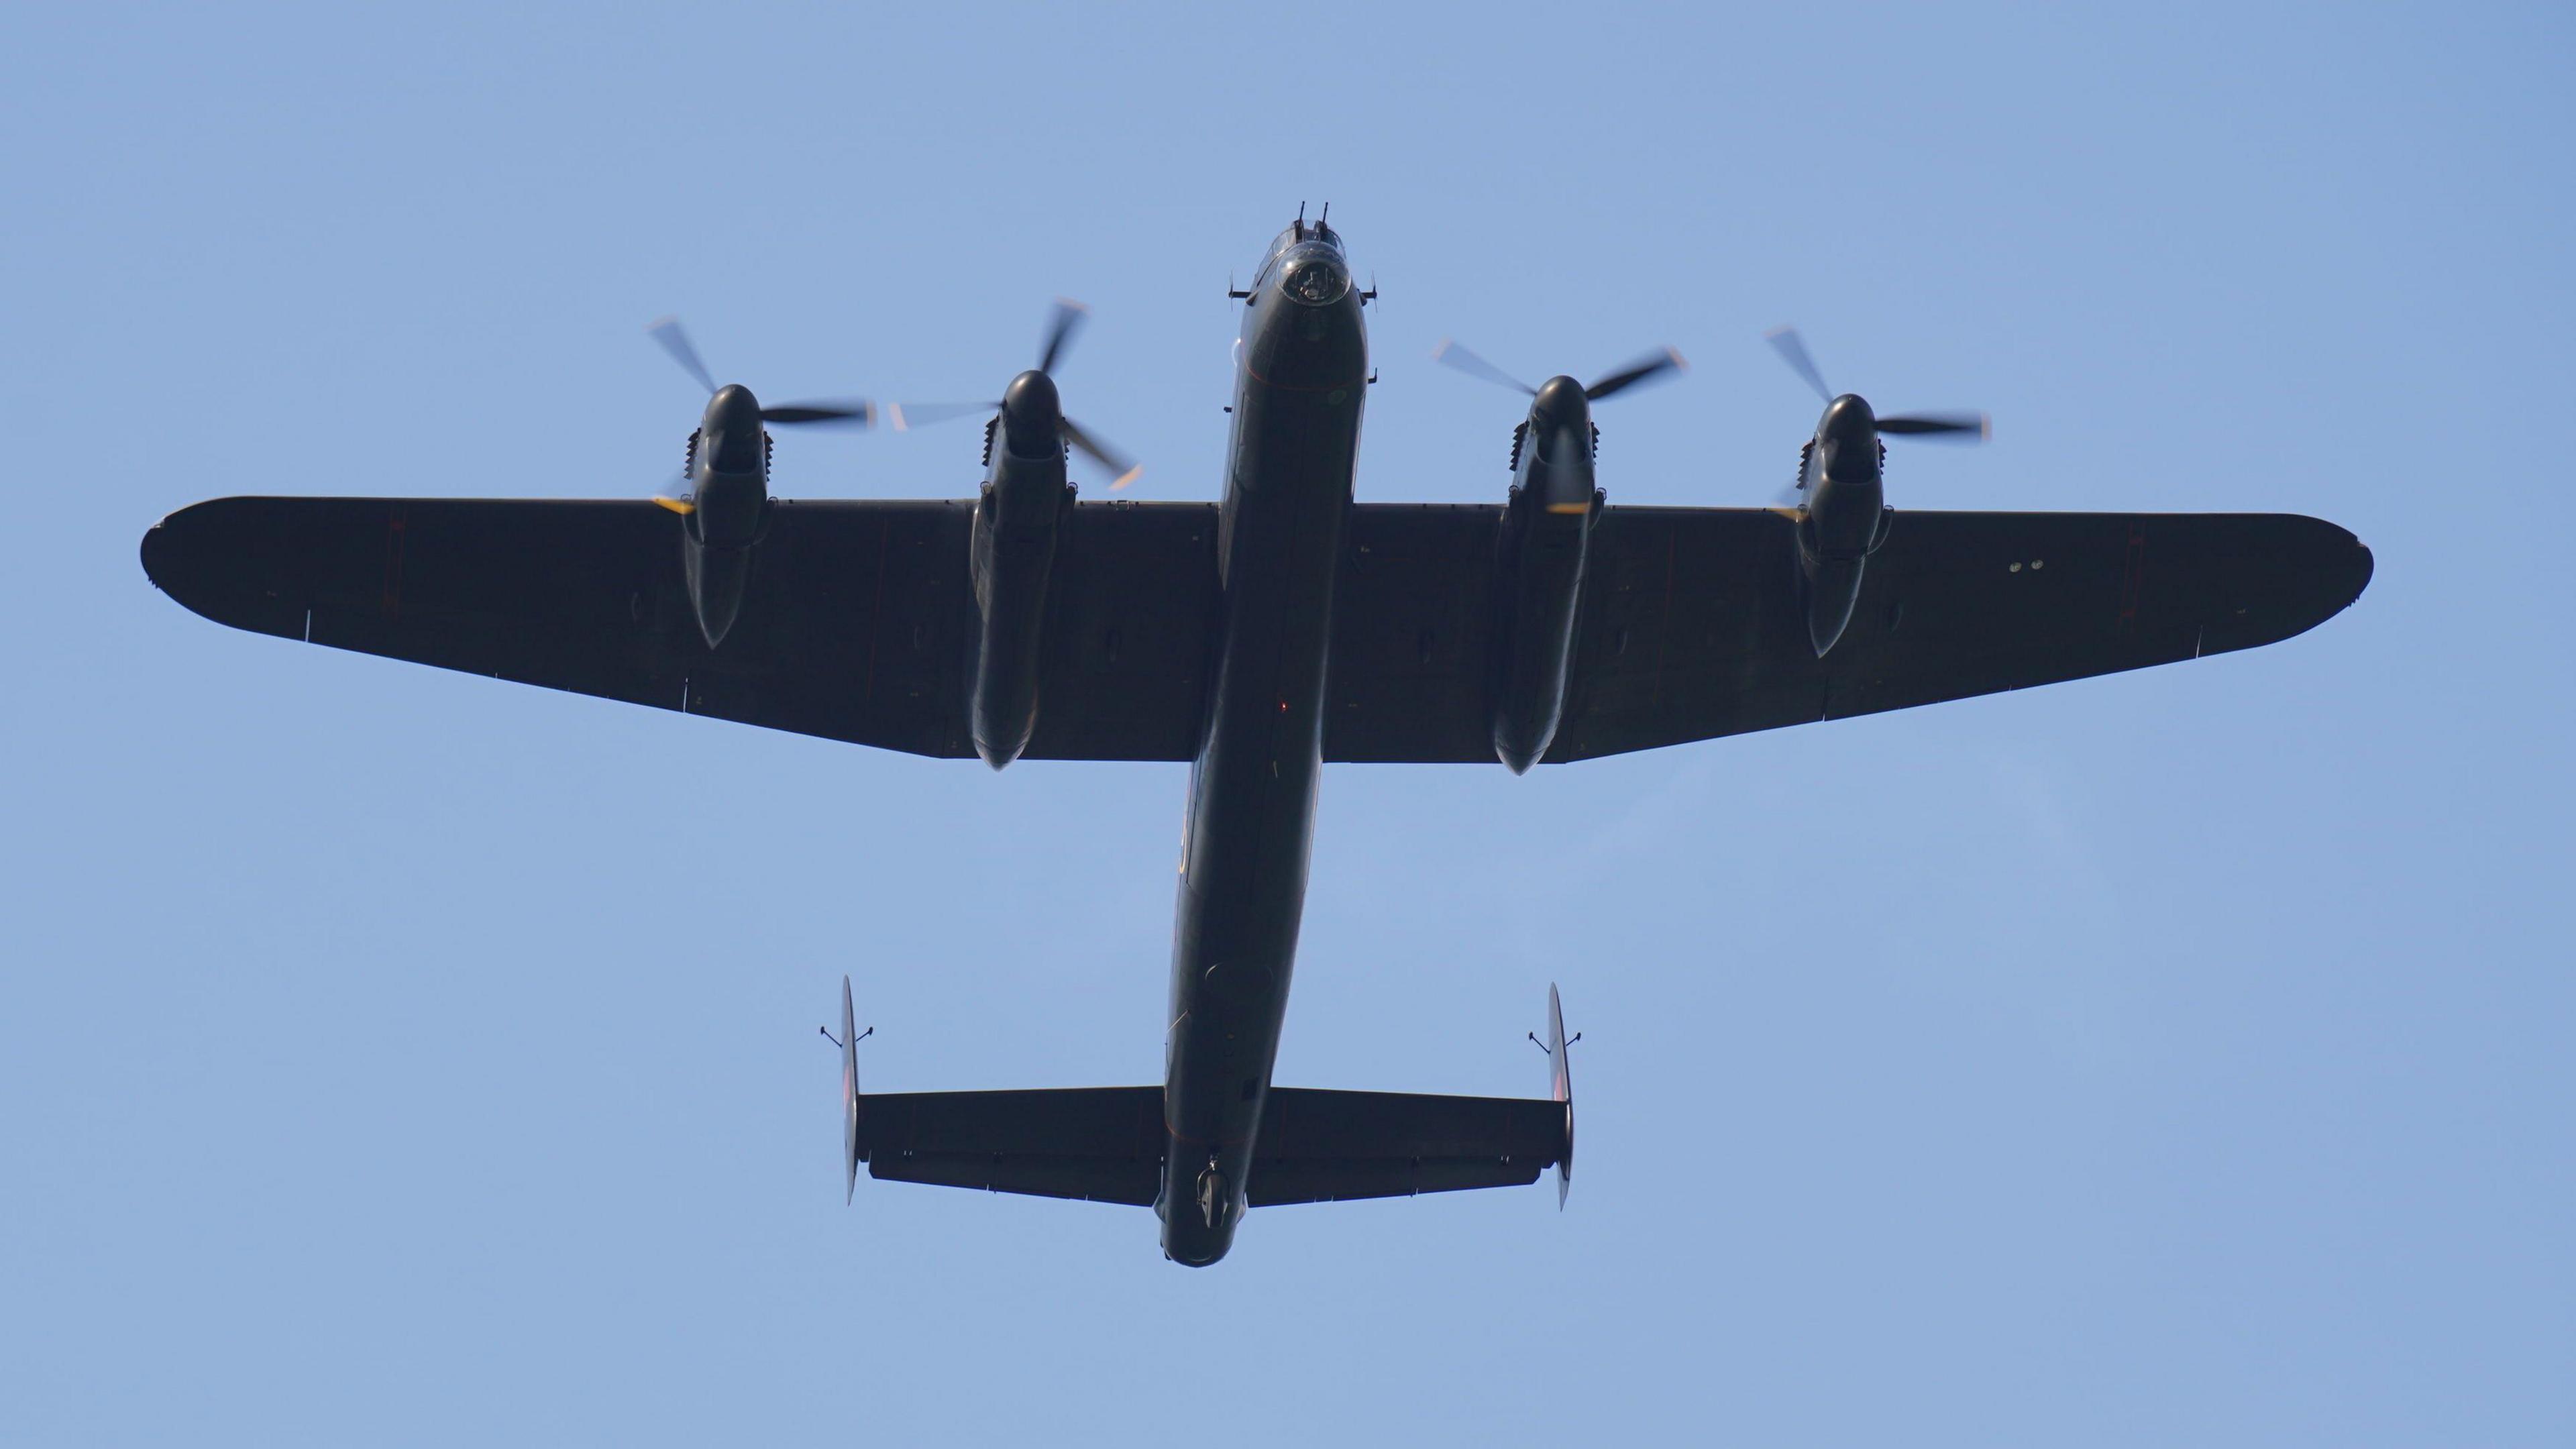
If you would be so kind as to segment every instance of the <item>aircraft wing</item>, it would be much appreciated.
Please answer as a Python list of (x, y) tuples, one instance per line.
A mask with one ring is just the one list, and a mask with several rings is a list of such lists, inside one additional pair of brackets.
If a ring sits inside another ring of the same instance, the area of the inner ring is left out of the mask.
[[(1164, 1136), (1161, 1087), (1129, 1087), (866, 1095), (859, 1098), (861, 1154), (872, 1178), (1150, 1206), (1159, 1190)], [(1277, 1088), (1270, 1092), (1246, 1187), (1251, 1207), (1533, 1183), (1570, 1148), (1566, 1105), (1558, 1101)]]
[[(743, 610), (721, 649), (709, 650), (695, 627), (682, 570), (680, 519), (650, 502), (248, 497), (214, 500), (173, 513), (144, 537), (142, 562), (154, 581), (192, 611), (233, 627), (553, 688), (932, 756), (970, 756), (965, 674), (975, 616), (967, 565), (972, 502), (777, 502), (756, 555)], [(1027, 757), (1188, 760), (1196, 751), (1216, 592), (1214, 505), (1116, 502), (1078, 504), (1060, 539), (1040, 720)]]
[[(1805, 630), (1790, 515), (1782, 510), (1608, 507), (1594, 525), (1564, 720), (1545, 760), (1562, 762), (2083, 678), (2276, 642), (2313, 627), (2354, 601), (2372, 574), (2371, 553), (2339, 526), (2296, 515), (1897, 511), (1885, 544), (1870, 561), (1851, 625), (1825, 659), (1815, 658)], [(1355, 505), (1335, 624), (1324, 757), (1344, 761), (1493, 761), (1487, 713), (1499, 505)]]
[[(679, 518), (647, 502), (232, 497), (181, 509), (145, 535), (142, 561), (153, 580), (196, 613), (239, 628), (550, 687), (931, 756), (969, 756), (965, 672), (975, 616), (967, 566), (970, 502), (776, 502), (734, 631), (713, 651), (696, 631), (681, 569)], [(2342, 528), (2302, 516), (1898, 511), (1839, 644), (1821, 661), (1806, 643), (1789, 515), (1775, 510), (1608, 507), (1595, 524), (1564, 723), (1545, 759), (1560, 762), (2050, 683), (2270, 643), (2308, 629), (2353, 601), (2371, 575), (2370, 553)], [(1219, 607), (1214, 504), (1115, 502), (1078, 504), (1061, 536), (1041, 669), (1042, 708), (1026, 758), (1181, 761), (1194, 756)], [(1492, 762), (1487, 716), (1499, 505), (1355, 505), (1338, 585), (1323, 754), (1331, 761)]]

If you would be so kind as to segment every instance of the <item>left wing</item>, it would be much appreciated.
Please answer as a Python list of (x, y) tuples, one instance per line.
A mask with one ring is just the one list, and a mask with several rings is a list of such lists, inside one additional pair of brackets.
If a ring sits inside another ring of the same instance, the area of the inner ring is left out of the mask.
[[(972, 502), (774, 501), (738, 621), (720, 649), (708, 650), (693, 621), (681, 564), (681, 519), (647, 501), (241, 497), (202, 503), (170, 515), (143, 538), (142, 563), (154, 582), (196, 613), (238, 628), (547, 687), (926, 755), (969, 756), (965, 675), (975, 618), (967, 558)], [(1079, 503), (1061, 534), (1041, 684), (1043, 706), (1028, 757), (1187, 760), (1196, 749), (1216, 585), (1213, 505)]]
[[(1562, 762), (2011, 690), (2248, 648), (2298, 635), (2351, 604), (2371, 578), (2372, 556), (2348, 531), (2296, 515), (1897, 511), (1886, 543), (1869, 562), (1851, 624), (1825, 659), (1815, 658), (1805, 632), (1791, 514), (1780, 510), (1606, 507), (1594, 524), (1563, 722), (1545, 760)], [(1325, 743), (1328, 761), (1493, 762), (1488, 714), (1500, 506), (1355, 504), (1338, 585)]]

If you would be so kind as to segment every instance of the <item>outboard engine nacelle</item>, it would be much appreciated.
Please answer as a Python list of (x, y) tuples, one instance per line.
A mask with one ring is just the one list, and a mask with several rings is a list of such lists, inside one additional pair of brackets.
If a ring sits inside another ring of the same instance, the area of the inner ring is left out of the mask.
[(1815, 432), (1802, 451), (1796, 488), (1803, 506), (1797, 530), (1797, 549), (1811, 646), (1819, 659), (1833, 647), (1848, 626), (1861, 588), (1867, 558), (1886, 542), (1891, 515), (1883, 500), (1884, 435), (1981, 440), (1989, 434), (1988, 420), (1983, 413), (1926, 413), (1879, 417), (1861, 396), (1832, 392), (1794, 329), (1782, 327), (1766, 335), (1783, 359), (1827, 403)]
[(718, 386), (676, 318), (665, 317), (646, 330), (710, 396), (698, 430), (690, 436), (685, 468), (654, 501), (682, 518), (684, 575), (694, 614), (709, 649), (719, 646), (739, 616), (751, 569), (751, 553), (769, 523), (770, 424), (873, 424), (877, 409), (864, 399), (820, 400), (766, 408), (741, 384)]
[(1823, 657), (1839, 639), (1850, 621), (1864, 577), (1866, 560), (1885, 540), (1888, 522), (1883, 485), (1883, 449), (1869, 405), (1861, 397), (1846, 394), (1832, 400), (1802, 460), (1802, 483), (1807, 509), (1797, 532), (1810, 642), (1817, 657)]

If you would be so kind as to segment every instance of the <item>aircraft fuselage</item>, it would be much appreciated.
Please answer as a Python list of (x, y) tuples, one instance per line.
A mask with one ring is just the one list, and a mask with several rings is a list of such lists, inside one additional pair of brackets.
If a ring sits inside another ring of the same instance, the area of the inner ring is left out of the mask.
[(1167, 1047), (1163, 1244), (1171, 1259), (1197, 1267), (1222, 1258), (1239, 1222), (1284, 1015), (1304, 898), (1322, 748), (1324, 695), (1336, 570), (1351, 493), (1368, 369), (1362, 307), (1337, 241), (1328, 230), (1300, 225), (1281, 237), (1252, 285), (1240, 340), (1219, 548), (1222, 625), (1189, 796), (1178, 892)]

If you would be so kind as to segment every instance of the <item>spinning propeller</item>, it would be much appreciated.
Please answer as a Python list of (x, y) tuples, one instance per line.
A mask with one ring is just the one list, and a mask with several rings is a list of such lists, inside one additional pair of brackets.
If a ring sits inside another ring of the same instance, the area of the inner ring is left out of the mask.
[[(1666, 346), (1581, 387), (1586, 402), (1597, 402), (1673, 371), (1687, 368), (1687, 363), (1676, 350)], [(1461, 371), (1536, 398), (1542, 389), (1523, 382), (1450, 339), (1444, 339), (1433, 354), (1434, 360)]]
[[(1122, 490), (1142, 474), (1141, 466), (1058, 410), (1054, 421), (1063, 440), (1112, 475), (1111, 490)], [(1083, 304), (1059, 297), (1054, 306), (1034, 373), (1052, 380), (1053, 372), (1090, 311)], [(1003, 400), (964, 403), (888, 404), (886, 411), (889, 424), (899, 432), (981, 412), (998, 413), (1004, 406)]]
[[(1950, 411), (1876, 416), (1873, 421), (1877, 436), (1909, 436), (1980, 443), (1991, 436), (1990, 418), (1983, 412)], [(1830, 419), (1838, 397), (1812, 359), (1799, 333), (1793, 327), (1781, 326), (1764, 335), (1785, 362), (1826, 402)], [(1799, 504), (1799, 486), (1793, 483), (1780, 500), (1789, 507)]]
[[(649, 324), (646, 330), (680, 367), (709, 392), (708, 424), (723, 416), (738, 418), (749, 412), (763, 425), (854, 424), (861, 427), (872, 426), (877, 412), (873, 403), (857, 398), (808, 401), (778, 406), (761, 406), (748, 388), (738, 384), (718, 386), (677, 318), (668, 316)], [(667, 481), (657, 492), (657, 502), (683, 515), (694, 510), (695, 468)]]
[[(1875, 426), (1882, 435), (1943, 436), (1964, 439), (1971, 434), (1977, 442), (1990, 438), (1990, 419), (1984, 412), (1937, 412), (1877, 417)], [(1829, 404), (1837, 396), (1825, 381), (1794, 327), (1780, 326), (1764, 335), (1786, 362)]]

